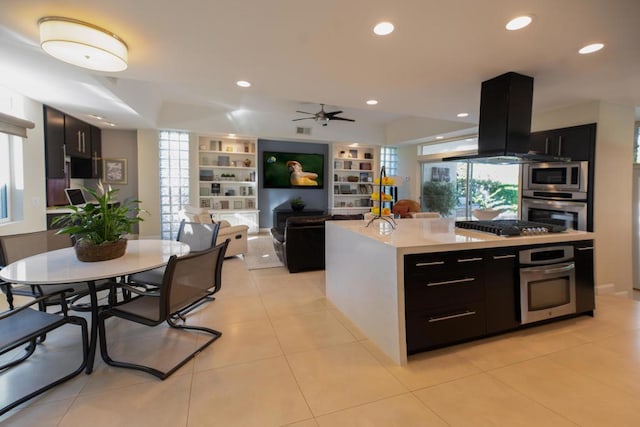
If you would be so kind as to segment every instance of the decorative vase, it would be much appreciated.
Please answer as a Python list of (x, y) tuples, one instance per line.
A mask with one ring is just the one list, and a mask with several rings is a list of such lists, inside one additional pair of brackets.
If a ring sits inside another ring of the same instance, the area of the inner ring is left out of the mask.
[(79, 261), (86, 262), (93, 262), (104, 261), (118, 258), (124, 255), (126, 251), (127, 239), (120, 239), (116, 241), (105, 242), (98, 245), (87, 243), (82, 240), (79, 240), (74, 247), (76, 255)]
[(302, 211), (304, 209), (305, 205), (303, 204), (291, 204), (291, 209), (294, 211)]

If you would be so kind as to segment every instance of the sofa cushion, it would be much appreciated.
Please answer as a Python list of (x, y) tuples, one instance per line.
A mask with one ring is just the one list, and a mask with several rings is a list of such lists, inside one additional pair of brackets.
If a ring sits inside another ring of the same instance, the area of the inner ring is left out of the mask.
[(360, 220), (364, 219), (364, 215), (362, 214), (342, 214), (338, 215), (333, 215), (330, 220)]
[(285, 228), (294, 227), (305, 227), (317, 225), (321, 225), (324, 226), (324, 222), (331, 219), (331, 216), (327, 215), (323, 215), (321, 216), (295, 216), (287, 218)]

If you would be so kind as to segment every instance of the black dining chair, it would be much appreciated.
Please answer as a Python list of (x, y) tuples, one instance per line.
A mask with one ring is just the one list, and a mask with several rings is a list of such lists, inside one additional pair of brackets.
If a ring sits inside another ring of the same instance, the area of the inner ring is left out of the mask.
[[(58, 235), (55, 230), (42, 231), (12, 235), (0, 236), (0, 269), (9, 264), (24, 258), (53, 250), (66, 248), (72, 246), (70, 235)], [(36, 298), (49, 295), (54, 295), (50, 298), (40, 299), (39, 307), (41, 311), (46, 311), (46, 307), (60, 304), (60, 291), (65, 290), (65, 297), (73, 303), (78, 301), (89, 294), (88, 288), (85, 283), (70, 283), (45, 285), (13, 284), (0, 281), (0, 288), (6, 296), (9, 307), (13, 309), (13, 296), (22, 296)], [(97, 281), (98, 290), (108, 289), (107, 281)], [(87, 311), (86, 306), (79, 303), (74, 304), (73, 308), (80, 311)]]
[[(84, 318), (68, 315), (68, 308), (65, 297), (64, 291), (58, 292), (36, 298), (25, 305), (0, 313), (0, 356), (6, 356), (7, 362), (0, 366), (0, 375), (4, 374), (29, 358), (38, 349), (36, 343), (39, 337), (67, 324), (77, 325), (81, 327), (82, 341), (82, 361), (79, 367), (74, 371), (56, 379), (22, 397), (13, 400), (0, 409), (0, 416), (21, 404), (46, 391), (68, 380), (82, 372), (87, 364), (88, 342), (87, 322)], [(36, 305), (47, 304), (46, 299), (56, 299), (61, 306), (61, 313), (55, 314), (44, 312), (30, 307)], [(4, 384), (1, 388), (5, 394), (10, 394), (11, 388)], [(56, 372), (53, 368), (50, 372)]]
[[(160, 285), (156, 290), (142, 289), (123, 283), (113, 283), (114, 288), (128, 289), (134, 296), (130, 299), (115, 303), (100, 312), (98, 321), (101, 355), (105, 363), (114, 366), (144, 371), (164, 380), (214, 341), (221, 336), (221, 332), (202, 326), (187, 325), (184, 312), (207, 297), (210, 292), (211, 285), (221, 273), (222, 264), (219, 260), (223, 256), (229, 241), (209, 249), (180, 257), (172, 256), (167, 265)], [(157, 326), (166, 321), (170, 327), (187, 331), (197, 331), (210, 335), (210, 338), (173, 367), (165, 372), (152, 367), (134, 363), (113, 360), (109, 354), (106, 333), (107, 327), (106, 320), (112, 317), (116, 317), (152, 327)]]
[[(182, 220), (179, 227), (176, 240), (188, 245), (191, 253), (203, 251), (211, 248), (215, 246), (219, 228), (219, 224), (189, 222)], [(161, 267), (155, 269), (134, 274), (129, 277), (130, 282), (142, 285), (160, 286), (165, 271), (165, 267)]]

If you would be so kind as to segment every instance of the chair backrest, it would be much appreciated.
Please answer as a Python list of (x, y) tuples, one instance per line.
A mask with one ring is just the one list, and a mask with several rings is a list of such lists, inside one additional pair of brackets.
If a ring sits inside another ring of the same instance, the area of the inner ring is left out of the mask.
[(160, 300), (159, 320), (164, 320), (172, 314), (182, 310), (209, 295), (209, 288), (213, 287), (223, 265), (218, 261), (220, 256), (226, 249), (227, 242), (224, 243), (206, 250), (179, 257), (175, 256), (171, 257), (166, 267), (160, 292)]
[(7, 265), (11, 263), (27, 257), (45, 252), (49, 250), (58, 249), (71, 246), (71, 238), (67, 235), (55, 235), (55, 230), (48, 230), (29, 233), (24, 233), (12, 235), (0, 236), (0, 266)]
[(208, 223), (188, 222), (182, 219), (177, 236), (177, 241), (188, 244), (191, 252), (197, 252), (209, 249), (215, 246), (216, 241), (219, 229), (219, 224)]

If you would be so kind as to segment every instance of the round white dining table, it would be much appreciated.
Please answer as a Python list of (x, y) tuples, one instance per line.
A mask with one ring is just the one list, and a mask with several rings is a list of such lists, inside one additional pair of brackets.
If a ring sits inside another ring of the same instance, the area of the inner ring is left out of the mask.
[(88, 363), (86, 373), (92, 372), (97, 343), (98, 305), (95, 281), (123, 276), (164, 266), (172, 255), (181, 256), (189, 253), (189, 245), (180, 242), (167, 240), (128, 240), (125, 256), (111, 260), (96, 262), (82, 262), (78, 260), (73, 247), (56, 250), (35, 255), (13, 262), (0, 270), (0, 279), (10, 283), (37, 285), (42, 286), (65, 283), (87, 283), (91, 305), (91, 324)]

